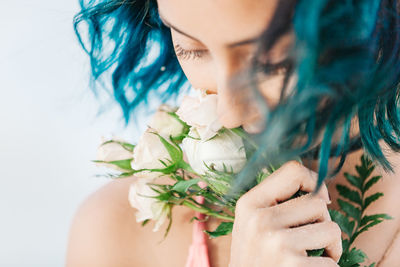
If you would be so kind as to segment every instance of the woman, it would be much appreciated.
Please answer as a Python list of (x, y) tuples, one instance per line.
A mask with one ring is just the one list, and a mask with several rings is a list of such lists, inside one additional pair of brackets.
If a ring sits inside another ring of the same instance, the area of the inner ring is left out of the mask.
[[(152, 90), (164, 99), (187, 87), (186, 78), (193, 87), (206, 89), (208, 93), (217, 94), (220, 121), (227, 128), (242, 127), (250, 133), (258, 133), (262, 138), (265, 151), (271, 154), (279, 148), (279, 154), (273, 154), (280, 161), (291, 158), (294, 154), (302, 157), (304, 166), (290, 160), (263, 182), (242, 196), (238, 202), (232, 235), (207, 241), (211, 266), (336, 266), (342, 251), (340, 229), (329, 217), (327, 204), (336, 209), (335, 183), (346, 183), (343, 172), (352, 172), (362, 153), (366, 152), (383, 167), (374, 171), (385, 176), (374, 190), (384, 192), (385, 196), (369, 207), (367, 213), (388, 213), (394, 218), (361, 235), (354, 245), (367, 253), (369, 262), (377, 262), (379, 266), (400, 266), (400, 211), (395, 204), (400, 193), (399, 166), (400, 156), (392, 152), (399, 149), (400, 122), (397, 111), (400, 76), (400, 19), (398, 0), (335, 1), (321, 0), (263, 0), (257, 1), (235, 0), (214, 0), (102, 1), (82, 1), (82, 10), (76, 21), (77, 26), (83, 21), (88, 22), (90, 37), (86, 50), (91, 58), (93, 74), (96, 79), (111, 72), (115, 99), (121, 104), (127, 121), (131, 113)], [(111, 182), (89, 197), (79, 210), (72, 225), (66, 266), (184, 266), (191, 239), (191, 225), (187, 222), (194, 214), (185, 208), (174, 209), (174, 222), (168, 238), (160, 243), (162, 232), (152, 233), (149, 226), (141, 227), (136, 221), (127, 200), (129, 186), (133, 178)], [(310, 192), (329, 175), (336, 177), (328, 182), (328, 191), (323, 184), (316, 195), (309, 194), (295, 199), (289, 199), (299, 189)], [(307, 257), (306, 250), (315, 249), (325, 247), (327, 257)], [(214, 229), (220, 221), (213, 219), (207, 222), (207, 228)], [(146, 60), (152, 47), (154, 60)]]

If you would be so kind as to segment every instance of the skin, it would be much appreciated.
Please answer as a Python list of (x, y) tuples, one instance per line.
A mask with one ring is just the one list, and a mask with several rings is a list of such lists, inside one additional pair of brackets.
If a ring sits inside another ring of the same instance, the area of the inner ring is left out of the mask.
[[(341, 253), (340, 228), (331, 221), (327, 211), (328, 207), (337, 209), (335, 183), (347, 184), (342, 173), (347, 172), (354, 173), (354, 165), (358, 163), (362, 150), (349, 155), (342, 170), (333, 181), (328, 181), (316, 196), (307, 195), (293, 200), (287, 200), (300, 188), (311, 193), (315, 185), (317, 166), (316, 162), (306, 160), (303, 166), (295, 162), (288, 162), (267, 179), (240, 198), (236, 210), (236, 218), (232, 235), (208, 240), (211, 267), (272, 266), (336, 266)], [(257, 38), (268, 24), (279, 0), (246, 1), (242, 0), (184, 0), (158, 0), (160, 13), (166, 24), (171, 25), (171, 33), (180, 64), (188, 79), (195, 88), (201, 88), (218, 95), (218, 110), (221, 122), (227, 128), (242, 126), (249, 132), (260, 131), (260, 113), (251, 91), (237, 92), (231, 88), (231, 77), (247, 66), (256, 48), (256, 43), (248, 41)], [(72, 224), (66, 266), (105, 266), (184, 266), (191, 239), (192, 226), (188, 221), (195, 213), (183, 207), (175, 207), (173, 211), (173, 224), (168, 237), (160, 243), (166, 225), (158, 232), (152, 233), (153, 222), (143, 227), (135, 221), (134, 210), (130, 207), (127, 199), (129, 187), (134, 177), (111, 182), (93, 194), (82, 204)], [(385, 196), (369, 207), (366, 213), (387, 213), (396, 219), (381, 224), (360, 236), (355, 245), (367, 253), (370, 262), (377, 262), (380, 267), (396, 266), (400, 261), (400, 238), (398, 233), (400, 222), (400, 210), (395, 207), (400, 191), (400, 181), (396, 175), (400, 170), (388, 174), (377, 168), (373, 173), (384, 177), (373, 190), (383, 192)], [(282, 75), (277, 74), (260, 84), (261, 94), (269, 105), (277, 104)], [(278, 61), (284, 54), (293, 37), (290, 33), (281, 39), (273, 50), (271, 58)], [(307, 258), (305, 250), (318, 248), (324, 246), (329, 257)], [(394, 166), (400, 166), (399, 154), (389, 154)], [(220, 220), (212, 219), (207, 222), (207, 229), (215, 229)], [(196, 50), (201, 57), (194, 58), (192, 53), (182, 52), (182, 48), (188, 50)], [(355, 125), (353, 134), (358, 133)]]
[[(251, 58), (257, 47), (255, 42), (245, 42), (259, 37), (271, 19), (278, 1), (245, 1), (241, 0), (233, 1), (170, 1), (162, 0), (158, 1), (160, 14), (166, 24), (173, 25), (175, 29), (171, 29), (174, 46), (178, 48), (178, 59), (185, 74), (193, 87), (207, 89), (209, 93), (218, 93), (219, 99), (218, 110), (220, 119), (225, 127), (230, 128), (241, 126), (250, 131), (256, 126), (261, 116), (256, 105), (248, 105), (254, 96), (250, 90), (233, 93), (230, 81), (237, 73), (247, 67)], [(276, 75), (260, 84), (261, 92), (268, 104), (273, 105), (278, 101), (280, 92), (278, 88), (282, 81), (284, 75)], [(292, 37), (291, 35), (285, 35), (272, 50), (272, 58), (277, 61), (281, 58)], [(180, 48), (187, 50), (203, 51), (200, 58), (187, 53), (179, 57)]]

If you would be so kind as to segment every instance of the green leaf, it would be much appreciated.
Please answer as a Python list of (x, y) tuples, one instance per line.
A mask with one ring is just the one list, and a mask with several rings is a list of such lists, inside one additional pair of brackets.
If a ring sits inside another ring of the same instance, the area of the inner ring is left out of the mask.
[(294, 195), (289, 198), (292, 199), (303, 196), (304, 195), (309, 194), (308, 192), (300, 190), (298, 190)]
[(98, 163), (102, 163), (111, 164), (116, 166), (120, 168), (121, 169), (131, 171), (133, 170), (131, 166), (131, 163), (132, 159), (125, 159), (123, 160), (109, 161), (93, 160), (93, 162)]
[(134, 152), (133, 151), (135, 147), (135, 145), (125, 142), (114, 140), (109, 140), (107, 141), (106, 141), (99, 146), (101, 146), (111, 143), (115, 143), (120, 145), (126, 150), (130, 152)]
[(383, 193), (379, 192), (377, 193), (376, 193), (367, 197), (365, 200), (364, 205), (364, 209), (366, 209), (369, 205), (377, 200), (384, 195)]
[(356, 232), (355, 237), (356, 237), (362, 233), (366, 231), (370, 228), (384, 221), (383, 219), (377, 219), (373, 221), (372, 221), (364, 226), (359, 230)]
[(361, 156), (361, 159), (362, 165), (367, 166), (368, 166), (372, 163), (370, 159), (364, 154)]
[(166, 208), (168, 210), (167, 215), (167, 219), (168, 217), (169, 222), (164, 234), (164, 239), (166, 238), (171, 228), (172, 224), (172, 215), (171, 208), (172, 210), (172, 205), (167, 205)]
[(164, 168), (160, 169), (145, 169), (137, 170), (137, 172), (145, 171), (156, 172), (162, 173), (165, 174), (170, 174), (175, 173), (176, 169), (177, 171), (178, 166), (175, 164), (171, 164), (173, 165), (170, 165)]
[(184, 127), (183, 132), (183, 134), (187, 134), (189, 131), (190, 130), (190, 126), (185, 122), (180, 119), (178, 115), (174, 112), (167, 112), (168, 114), (174, 118)]
[(382, 178), (382, 176), (375, 176), (371, 178), (370, 178), (366, 184), (365, 185), (363, 189), (364, 192), (368, 191), (370, 188)]
[(178, 168), (180, 168), (190, 173), (195, 174), (196, 174), (196, 173), (188, 163), (187, 163), (183, 160), (182, 160), (178, 163), (177, 167), (178, 165)]
[(144, 226), (151, 220), (147, 219), (143, 221), (141, 225)]
[(222, 222), (217, 228), (215, 231), (205, 231), (211, 238), (215, 238), (221, 236), (227, 235), (231, 233), (233, 228), (233, 222)]
[(360, 178), (352, 175), (346, 172), (345, 171), (344, 175), (349, 183), (356, 187), (356, 188), (361, 189), (362, 187), (362, 182)]
[(307, 250), (307, 256), (312, 257), (318, 257), (322, 256), (325, 250), (324, 248), (320, 248), (322, 249)]
[(360, 250), (355, 248), (353, 248), (349, 251), (346, 251), (346, 252), (342, 254), (342, 256), (339, 261), (339, 266), (342, 267), (349, 267), (360, 266), (359, 264), (365, 261), (366, 257), (366, 254)]
[(135, 174), (136, 172), (134, 171), (130, 171), (132, 172), (126, 172), (122, 173), (115, 177), (113, 178), (124, 178), (129, 177)]
[(362, 205), (362, 201), (361, 196), (359, 193), (359, 192), (349, 189), (348, 187), (343, 185), (338, 184), (337, 183), (336, 188), (341, 196), (357, 204)]
[(343, 239), (342, 237), (342, 245), (343, 253), (345, 253), (349, 248), (350, 244), (350, 240), (348, 239)]
[(367, 166), (363, 164), (362, 166), (356, 166), (356, 169), (361, 178), (365, 178), (363, 180), (365, 181), (366, 178), (370, 176), (374, 169), (374, 166), (370, 167)]
[(213, 190), (217, 195), (222, 196), (227, 194), (231, 188), (231, 184), (235, 176), (234, 172), (219, 171), (213, 168), (213, 166), (208, 166), (205, 164), (206, 168), (207, 166), (208, 171), (206, 171), (204, 175), (201, 175), (202, 179), (207, 183), (211, 190)]
[(340, 207), (346, 214), (346, 215), (351, 217), (355, 219), (355, 220), (359, 220), (359, 219), (361, 216), (361, 210), (358, 208), (354, 206), (348, 202), (341, 199), (339, 199), (337, 200)]
[(378, 220), (379, 219), (383, 219), (388, 220), (393, 219), (392, 217), (386, 214), (376, 214), (372, 215), (367, 215), (362, 217), (359, 227), (366, 225), (372, 221)]
[(336, 222), (339, 225), (340, 229), (350, 237), (352, 236), (354, 230), (355, 222), (353, 221), (349, 221), (349, 219), (341, 213), (339, 211), (333, 210), (329, 210), (329, 211), (332, 221)]
[(177, 163), (181, 161), (182, 161), (183, 155), (183, 154), (181, 150), (178, 146), (172, 144), (163, 137), (157, 133), (153, 132), (153, 134), (156, 134), (159, 138), (162, 143), (168, 152), (171, 158), (173, 163)]
[(161, 193), (157, 196), (152, 196), (152, 198), (155, 198), (163, 202), (167, 202), (171, 199), (172, 195), (171, 192), (164, 192), (164, 193), (157, 191), (157, 192)]
[(176, 191), (183, 194), (186, 193), (187, 190), (194, 185), (198, 185), (196, 184), (201, 180), (199, 179), (192, 179), (188, 180), (183, 180), (179, 181), (173, 185), (172, 190)]
[[(360, 191), (359, 192), (343, 185), (337, 185), (336, 187), (340, 195), (353, 203), (350, 203), (341, 199), (338, 199), (339, 206), (346, 216), (337, 211), (330, 211), (332, 220), (337, 222), (344, 233), (348, 235), (349, 239), (342, 239), (343, 253), (338, 263), (340, 267), (360, 267), (360, 264), (365, 261), (366, 257), (365, 253), (360, 250), (353, 248), (349, 250), (352, 244), (360, 234), (368, 230), (372, 227), (387, 219), (392, 219), (388, 214), (377, 214), (362, 216), (369, 205), (384, 195), (379, 192), (366, 197), (365, 193), (383, 177), (379, 176), (375, 176), (369, 178), (375, 168), (372, 161), (364, 154), (361, 157), (361, 165), (356, 165), (355, 167), (359, 177), (345, 173), (346, 178), (349, 183)], [(354, 218), (354, 220), (349, 221), (348, 217)], [(376, 264), (372, 264), (368, 267), (374, 267)], [(355, 204), (359, 204), (358, 208)]]
[(133, 170), (131, 166), (131, 163), (132, 159), (126, 159), (124, 160), (120, 160), (107, 162), (110, 164), (116, 165), (117, 166), (122, 169), (127, 170)]

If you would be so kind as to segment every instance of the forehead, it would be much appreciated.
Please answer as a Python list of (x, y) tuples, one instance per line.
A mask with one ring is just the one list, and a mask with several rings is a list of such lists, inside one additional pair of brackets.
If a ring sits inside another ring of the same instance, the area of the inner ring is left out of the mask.
[(272, 18), (279, 0), (157, 0), (160, 14), (170, 23), (178, 28), (183, 32), (187, 33), (206, 44), (223, 43), (227, 44), (236, 42), (241, 40), (253, 38), (259, 36), (268, 25)]

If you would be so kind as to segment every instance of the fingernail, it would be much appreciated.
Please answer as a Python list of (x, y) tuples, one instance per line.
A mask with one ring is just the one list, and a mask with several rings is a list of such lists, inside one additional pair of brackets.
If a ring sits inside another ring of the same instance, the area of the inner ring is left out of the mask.
[(326, 192), (328, 193), (325, 193), (322, 187), (317, 194), (328, 204), (331, 204), (332, 203), (330, 197), (329, 192), (326, 188)]
[(329, 191), (328, 194), (323, 194), (323, 198), (326, 202), (328, 205), (332, 203), (331, 198), (330, 200)]

